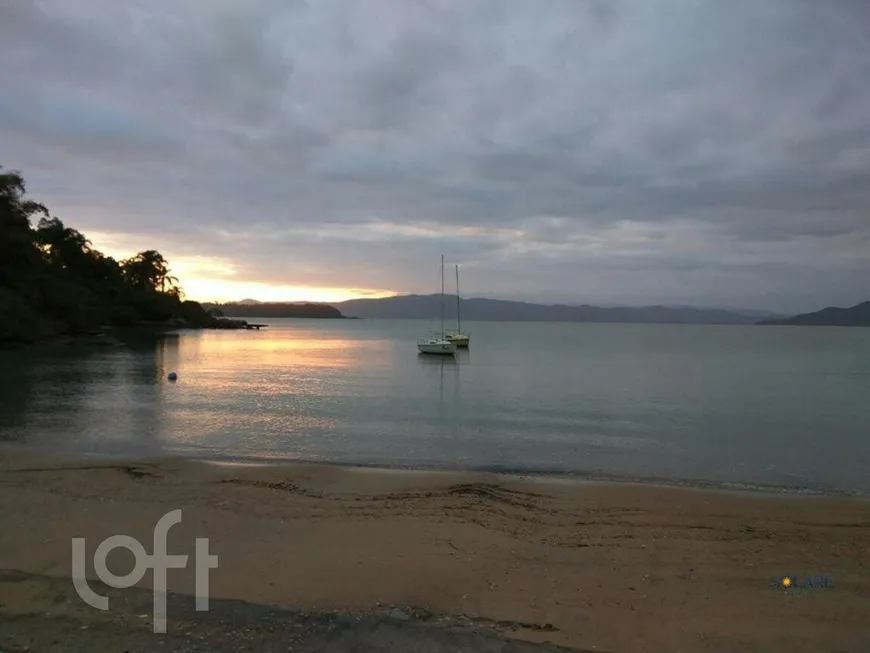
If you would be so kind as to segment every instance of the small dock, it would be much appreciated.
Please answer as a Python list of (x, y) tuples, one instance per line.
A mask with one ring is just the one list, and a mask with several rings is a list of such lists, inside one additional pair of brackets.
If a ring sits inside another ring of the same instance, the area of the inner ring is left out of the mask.
[(239, 329), (251, 330), (254, 329), (259, 330), (269, 325), (260, 323), (249, 323), (242, 319), (237, 319), (222, 317), (215, 319), (214, 323), (209, 328), (222, 329)]

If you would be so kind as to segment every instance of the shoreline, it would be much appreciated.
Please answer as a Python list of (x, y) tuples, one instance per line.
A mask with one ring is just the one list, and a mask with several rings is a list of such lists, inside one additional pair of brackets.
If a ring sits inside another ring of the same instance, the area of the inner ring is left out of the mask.
[(204, 463), (220, 466), (258, 467), (267, 468), (302, 465), (335, 467), (343, 469), (390, 473), (427, 474), (482, 474), (493, 475), (510, 480), (535, 482), (617, 485), (631, 485), (645, 487), (680, 488), (689, 490), (785, 497), (825, 497), (870, 500), (870, 492), (840, 488), (771, 484), (734, 481), (719, 481), (680, 477), (639, 476), (597, 471), (576, 471), (525, 469), (513, 467), (454, 467), (435, 465), (414, 465), (350, 462), (310, 459), (245, 456), (209, 456), (185, 455), (170, 451), (154, 456), (133, 456), (125, 454), (114, 455), (73, 451), (49, 454), (40, 448), (14, 443), (0, 443), (0, 457), (6, 454), (53, 458), (59, 462), (74, 463), (81, 460), (102, 461), (167, 461), (174, 460)]
[[(2, 448), (0, 454), (0, 523), (15, 525), (0, 531), (0, 623), (18, 614), (62, 619), (72, 615), (86, 626), (118, 619), (135, 632), (148, 631), (148, 620), (120, 608), (104, 613), (17, 577), (37, 575), (61, 584), (70, 582), (70, 538), (84, 536), (90, 553), (103, 538), (122, 533), (138, 539), (150, 551), (155, 522), (171, 509), (183, 509), (183, 520), (169, 531), (169, 552), (193, 555), (195, 538), (207, 537), (221, 564), (210, 575), (211, 597), (315, 614), (376, 616), (387, 607), (423, 611), (432, 623), (483, 626), (510, 638), (592, 651), (762, 651), (869, 650), (865, 605), (870, 604), (870, 513), (864, 498), (754, 493), (618, 482), (594, 482), (464, 471), (396, 470), (300, 462), (250, 466), (175, 458), (71, 460)], [(770, 587), (772, 576), (830, 574), (835, 584), (809, 596)], [(185, 597), (195, 593), (191, 566), (169, 573), (169, 591)], [(109, 569), (123, 576), (131, 564), (120, 554), (108, 556)], [(148, 573), (137, 588), (149, 587)]]
[(188, 457), (168, 455), (165, 459), (183, 459), (221, 466), (260, 467), (264, 468), (301, 465), (330, 466), (342, 469), (379, 473), (436, 474), (481, 474), (501, 477), (508, 481), (575, 484), (580, 485), (624, 485), (644, 487), (674, 488), (730, 494), (786, 497), (813, 497), (850, 498), (870, 501), (870, 493), (836, 488), (814, 488), (806, 486), (792, 486), (731, 481), (717, 481), (677, 477), (635, 476), (600, 472), (545, 470), (486, 467), (452, 467), (432, 465), (393, 465), (381, 463), (366, 463), (297, 459), (259, 459), (252, 457), (246, 458)]

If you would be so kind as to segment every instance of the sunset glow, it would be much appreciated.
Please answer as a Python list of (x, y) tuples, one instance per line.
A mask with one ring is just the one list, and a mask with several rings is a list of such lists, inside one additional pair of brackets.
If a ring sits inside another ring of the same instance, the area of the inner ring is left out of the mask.
[(197, 276), (179, 276), (179, 282), (187, 298), (203, 302), (222, 302), (237, 301), (248, 298), (266, 302), (287, 302), (304, 301), (329, 303), (366, 297), (373, 298), (394, 296), (395, 292), (363, 289), (314, 287), (295, 285), (272, 284), (205, 278)]
[[(267, 283), (240, 279), (237, 265), (231, 260), (218, 257), (198, 256), (174, 256), (161, 250), (169, 261), (170, 274), (177, 278), (186, 298), (202, 302), (229, 302), (250, 299), (266, 302), (291, 302), (304, 301), (330, 303), (361, 298), (377, 298), (398, 295), (395, 291), (379, 289), (320, 287), (288, 283)], [(125, 236), (100, 232), (88, 232), (94, 248), (106, 255), (121, 260), (135, 255), (138, 250), (127, 246)]]

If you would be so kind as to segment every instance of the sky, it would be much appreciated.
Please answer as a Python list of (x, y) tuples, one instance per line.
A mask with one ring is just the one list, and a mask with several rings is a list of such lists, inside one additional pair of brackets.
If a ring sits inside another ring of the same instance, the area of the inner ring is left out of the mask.
[(548, 302), (742, 307), (794, 312), (870, 300), (870, 4), (864, 0), (566, 0), (1, 0), (0, 16), (0, 166), (23, 171), (31, 195), (109, 255), (123, 256), (151, 248), (163, 252), (190, 299), (324, 300), (439, 291), (439, 256), (462, 270), (462, 295)]

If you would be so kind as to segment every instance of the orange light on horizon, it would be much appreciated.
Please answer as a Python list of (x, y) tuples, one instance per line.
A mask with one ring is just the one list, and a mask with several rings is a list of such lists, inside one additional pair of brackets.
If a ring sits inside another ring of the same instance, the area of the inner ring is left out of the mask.
[(330, 303), (361, 298), (375, 298), (395, 296), (397, 292), (364, 289), (321, 287), (224, 280), (188, 276), (178, 279), (186, 297), (202, 302), (229, 302), (250, 299), (265, 302), (309, 302)]
[[(322, 287), (297, 284), (272, 283), (240, 280), (236, 264), (232, 260), (207, 256), (181, 256), (173, 257), (167, 254), (171, 275), (177, 278), (185, 297), (196, 301), (223, 303), (251, 299), (264, 302), (304, 302), (333, 303), (352, 299), (389, 297), (400, 294), (392, 290), (337, 287)], [(126, 245), (126, 239), (121, 235), (97, 232), (91, 232), (91, 241), (96, 249), (119, 260), (133, 256), (137, 252)]]

